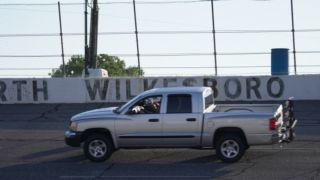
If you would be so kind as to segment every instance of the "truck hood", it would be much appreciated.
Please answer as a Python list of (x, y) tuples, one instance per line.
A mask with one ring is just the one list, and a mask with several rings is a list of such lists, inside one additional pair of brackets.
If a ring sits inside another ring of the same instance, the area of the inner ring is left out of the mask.
[(77, 121), (91, 119), (95, 119), (106, 118), (114, 115), (116, 114), (112, 111), (118, 107), (110, 107), (108, 108), (103, 108), (87, 111), (77, 114), (73, 116), (72, 115), (71, 121)]

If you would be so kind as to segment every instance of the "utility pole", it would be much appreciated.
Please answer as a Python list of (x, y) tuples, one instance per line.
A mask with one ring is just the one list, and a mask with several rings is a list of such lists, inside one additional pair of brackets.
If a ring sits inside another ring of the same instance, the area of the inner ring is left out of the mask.
[(136, 44), (137, 53), (138, 65), (139, 76), (143, 75), (141, 73), (140, 58), (139, 44), (138, 29), (137, 23), (136, 8), (136, 4), (135, 0), (133, 0), (133, 4), (134, 16), (135, 28)]
[(85, 18), (84, 21), (85, 22), (84, 25), (84, 45), (85, 43), (84, 50), (85, 51), (84, 54), (85, 54), (84, 57), (85, 64), (84, 66), (85, 76), (88, 76), (89, 74), (88, 70), (89, 66), (89, 60), (88, 56), (89, 50), (87, 36), (88, 36), (87, 25), (88, 21), (87, 23), (87, 17), (88, 13), (87, 9), (88, 5), (88, 0), (85, 0), (85, 4), (84, 7), (85, 5), (84, 18)]
[(291, 15), (292, 31), (293, 49), (294, 65), (294, 71), (295, 75), (297, 75), (296, 60), (296, 49), (295, 36), (295, 32), (294, 17), (293, 2), (293, 0), (290, 0), (291, 8)]
[(211, 0), (211, 7), (212, 23), (212, 30), (213, 40), (214, 56), (215, 68), (214, 66), (215, 70), (215, 76), (219, 75), (218, 74), (217, 69), (217, 60), (216, 45), (216, 38), (215, 23), (214, 8), (214, 3), (213, 1), (215, 0)]
[(62, 27), (61, 12), (60, 2), (58, 1), (59, 18), (60, 30), (61, 47), (61, 52), (63, 67), (63, 77), (66, 77), (65, 60), (64, 57), (64, 53), (63, 38)]
[(90, 35), (89, 58), (89, 68), (96, 68), (97, 53), (97, 49), (98, 31), (98, 10), (99, 12), (98, 8), (98, 4), (97, 0), (93, 0), (93, 6), (91, 12), (91, 20)]

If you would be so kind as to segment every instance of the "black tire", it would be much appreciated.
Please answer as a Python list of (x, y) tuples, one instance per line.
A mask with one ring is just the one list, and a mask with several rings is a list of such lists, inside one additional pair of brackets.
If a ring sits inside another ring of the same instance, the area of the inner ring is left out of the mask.
[(218, 139), (215, 146), (216, 152), (216, 154), (220, 160), (227, 163), (231, 163), (239, 161), (243, 155), (245, 151), (246, 147), (243, 140), (239, 135), (235, 134), (223, 134), (225, 135), (221, 135)]
[(113, 144), (111, 138), (101, 134), (92, 134), (94, 135), (90, 135), (85, 141), (83, 148), (85, 156), (90, 160), (94, 162), (102, 162), (107, 160), (112, 154), (114, 150)]

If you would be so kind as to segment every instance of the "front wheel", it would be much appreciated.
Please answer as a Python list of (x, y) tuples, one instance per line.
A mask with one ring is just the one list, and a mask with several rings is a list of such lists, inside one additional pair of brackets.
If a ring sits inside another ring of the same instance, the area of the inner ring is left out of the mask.
[(232, 134), (225, 134), (227, 135), (223, 135), (217, 140), (215, 148), (216, 148), (216, 154), (221, 161), (231, 163), (233, 162), (236, 162), (241, 159), (245, 151), (245, 146), (243, 141), (239, 136)]
[(108, 159), (112, 154), (114, 149), (113, 146), (111, 139), (103, 135), (97, 134), (95, 134), (88, 137), (85, 142), (83, 148), (85, 156), (90, 160), (94, 162), (102, 162)]

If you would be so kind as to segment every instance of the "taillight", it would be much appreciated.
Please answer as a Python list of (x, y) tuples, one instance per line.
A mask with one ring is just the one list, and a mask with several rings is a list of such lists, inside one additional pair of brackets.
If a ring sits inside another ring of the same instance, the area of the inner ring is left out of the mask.
[(276, 130), (276, 118), (273, 118), (269, 119), (269, 129), (272, 130)]

